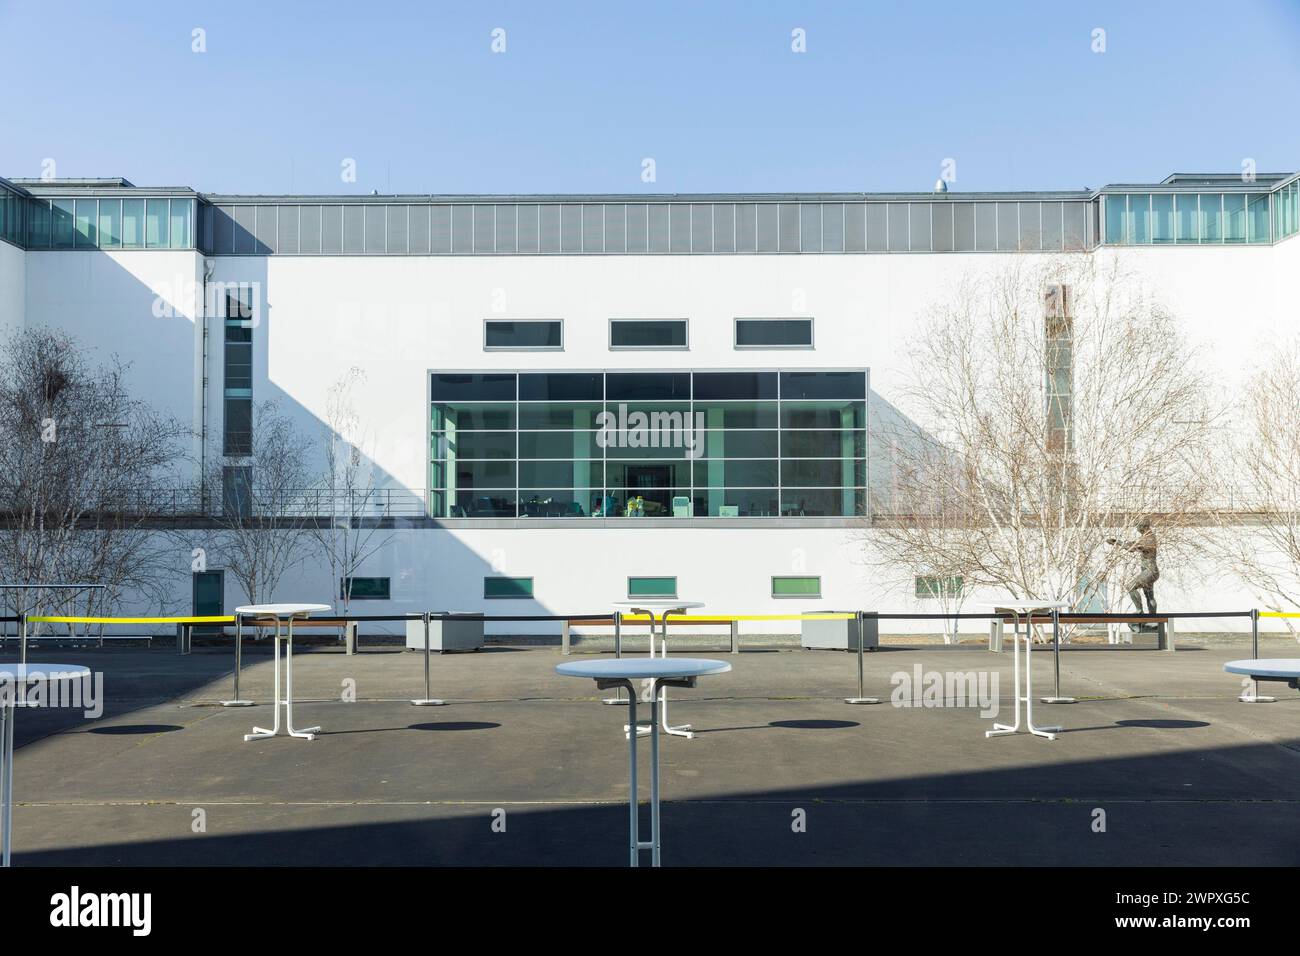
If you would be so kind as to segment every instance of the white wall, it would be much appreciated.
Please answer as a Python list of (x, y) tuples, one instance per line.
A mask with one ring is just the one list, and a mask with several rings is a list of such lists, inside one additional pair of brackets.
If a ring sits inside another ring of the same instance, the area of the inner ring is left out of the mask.
[[(944, 298), (962, 277), (1000, 271), (1014, 256), (1007, 254), (882, 255), (434, 257), (228, 257), (216, 259), (216, 281), (260, 283), (265, 310), (255, 333), (254, 400), (277, 398), (304, 426), (319, 428), (329, 387), (354, 364), (366, 370), (369, 382), (358, 396), (359, 410), (373, 432), (372, 457), (397, 485), (423, 490), (427, 465), (426, 370), (684, 368), (870, 367), (874, 392), (893, 402), (907, 369), (903, 348), (928, 306)], [(882, 582), (867, 566), (853, 530), (826, 528), (662, 527), (544, 527), (403, 530), (363, 573), (392, 576), (395, 601), (366, 603), (367, 610), (484, 609), (506, 612), (579, 613), (607, 610), (624, 592), (630, 574), (676, 574), (681, 597), (706, 600), (710, 611), (756, 613), (815, 608), (934, 609), (912, 597), (909, 568)], [(203, 260), (196, 252), (29, 252), (23, 257), (0, 242), (0, 279), (17, 275), (25, 284), (26, 322), (67, 327), (95, 349), (135, 362), (140, 395), (178, 416), (195, 422), (200, 377), (194, 289)], [(1218, 379), (1230, 393), (1270, 342), (1299, 328), (1293, 286), (1300, 271), (1300, 239), (1272, 247), (1107, 249), (1096, 255), (1121, 257), (1181, 319)], [(609, 352), (606, 327), (610, 317), (687, 317), (690, 321), (690, 352)], [(816, 349), (748, 352), (732, 349), (732, 321), (736, 316), (814, 316)], [(483, 319), (564, 318), (566, 343), (564, 352), (512, 353), (482, 351)], [(1222, 575), (1210, 575), (1210, 588), (1162, 581), (1163, 607), (1248, 606), (1254, 599)], [(537, 601), (483, 601), (482, 577), (493, 569), (536, 578)], [(808, 603), (770, 599), (770, 577), (782, 573), (820, 574), (824, 597)], [(335, 586), (318, 567), (288, 578), (277, 599), (333, 599)], [(221, 327), (211, 328), (209, 424), (220, 435)], [(15, 310), (13, 281), (0, 281), (0, 310)], [(159, 318), (152, 307), (160, 291), (177, 314)], [(227, 581), (229, 607), (237, 600), (233, 581)]]
[(92, 360), (105, 364), (115, 357), (130, 365), (133, 393), (189, 428), (198, 431), (197, 403), (202, 378), (196, 357), (202, 258), (195, 252), (163, 250), (113, 252), (65, 251), (27, 251), (26, 256), (26, 326), (49, 326), (70, 332), (89, 352)]
[(0, 335), (5, 335), (22, 326), (24, 322), (26, 291), (26, 269), (25, 258), (27, 254), (21, 249), (7, 242), (0, 241)]

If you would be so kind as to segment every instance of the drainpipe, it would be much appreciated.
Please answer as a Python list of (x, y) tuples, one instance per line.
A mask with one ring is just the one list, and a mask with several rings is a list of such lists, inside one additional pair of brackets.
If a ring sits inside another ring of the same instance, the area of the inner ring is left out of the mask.
[(203, 262), (203, 272), (201, 298), (199, 305), (199, 320), (201, 324), (201, 392), (199, 471), (200, 495), (199, 507), (202, 514), (206, 515), (209, 509), (207, 480), (207, 467), (206, 456), (208, 443), (209, 341), (208, 308), (208, 283), (215, 270), (215, 260), (206, 257)]

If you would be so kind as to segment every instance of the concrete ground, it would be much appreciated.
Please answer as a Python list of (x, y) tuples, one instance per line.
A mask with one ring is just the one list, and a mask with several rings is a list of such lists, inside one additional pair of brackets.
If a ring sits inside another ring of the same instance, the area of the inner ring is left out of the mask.
[[(1220, 669), (1225, 660), (1251, 656), (1241, 639), (1177, 651), (1069, 650), (1062, 653), (1062, 684), (1078, 703), (1038, 707), (1037, 720), (1066, 727), (1055, 742), (1026, 735), (984, 739), (989, 722), (974, 707), (893, 705), (891, 676), (934, 671), (998, 675), (1002, 721), (1012, 710), (1011, 656), (971, 647), (886, 648), (866, 656), (866, 692), (885, 699), (879, 706), (846, 706), (857, 681), (853, 654), (784, 650), (708, 654), (732, 661), (734, 670), (672, 694), (671, 719), (695, 726), (696, 739), (663, 738), (663, 858), (666, 865), (1052, 865), (1295, 865), (1300, 862), (1300, 694), (1282, 684), (1262, 685), (1278, 703), (1239, 704), (1240, 681)], [(627, 748), (621, 730), (626, 708), (602, 705), (592, 682), (557, 676), (558, 647), (500, 647), (432, 658), (433, 689), (449, 706), (417, 709), (407, 701), (422, 694), (422, 655), (382, 647), (349, 657), (334, 649), (301, 649), (295, 660), (296, 723), (323, 725), (316, 741), (279, 738), (244, 743), (242, 734), (271, 720), (272, 661), (265, 650), (246, 655), (242, 691), (257, 707), (224, 709), (217, 701), (230, 696), (230, 651), (118, 648), (43, 650), (37, 656), (86, 665), (104, 674), (105, 713), (95, 721), (67, 711), (24, 709), (18, 713), (14, 827), (15, 865), (624, 865), (627, 860)], [(1035, 651), (1035, 695), (1049, 691), (1052, 654)], [(1294, 642), (1277, 638), (1260, 649), (1263, 656), (1300, 656)]]

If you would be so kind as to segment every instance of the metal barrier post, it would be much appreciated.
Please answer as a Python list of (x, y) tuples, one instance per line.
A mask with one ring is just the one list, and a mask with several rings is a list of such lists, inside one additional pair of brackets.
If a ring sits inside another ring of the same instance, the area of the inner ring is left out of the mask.
[(733, 618), (730, 622), (730, 628), (731, 654), (738, 654), (739, 650), (739, 622)]
[(1075, 703), (1075, 697), (1062, 696), (1060, 679), (1060, 613), (1059, 608), (1052, 608), (1053, 646), (1054, 655), (1055, 691), (1053, 695), (1041, 698), (1042, 703), (1056, 704)]
[[(616, 610), (613, 615), (614, 637), (614, 649), (616, 658), (621, 658), (622, 654), (621, 629), (622, 621), (622, 611)], [(628, 704), (629, 700), (623, 696), (624, 692), (621, 685), (615, 697), (602, 699), (602, 703), (607, 705)], [(651, 637), (651, 648), (653, 652), (653, 631)]]
[[(254, 702), (250, 700), (245, 700), (240, 697), (240, 678), (242, 655), (242, 616), (237, 614), (235, 618), (235, 654), (234, 677), (234, 692), (233, 699), (221, 702), (222, 706), (233, 707), (253, 706)], [(277, 649), (277, 667), (278, 665), (278, 647)], [(276, 692), (277, 696), (279, 691), (277, 684)]]
[[(879, 699), (864, 696), (864, 622), (865, 612), (857, 611), (855, 615), (857, 628), (857, 696), (843, 699), (845, 703), (862, 705), (880, 703)], [(872, 627), (876, 629), (878, 639), (878, 619), (873, 612), (872, 617)]]
[(570, 653), (570, 622), (566, 619), (562, 624), (562, 632), (561, 636), (562, 640), (562, 656), (568, 656)]
[[(1239, 696), (1238, 700), (1245, 703), (1268, 702), (1276, 702), (1275, 697), (1265, 695), (1261, 696), (1258, 692), (1258, 681), (1252, 678), (1252, 691), (1244, 692)], [(1251, 613), (1252, 643), (1252, 658), (1258, 659), (1259, 655), (1258, 643), (1259, 635), (1259, 609), (1252, 609)]]
[(27, 661), (28, 623), (26, 610), (21, 614), (20, 629), (20, 663), (25, 666)]
[(431, 698), (430, 675), (430, 626), (431, 613), (426, 611), (422, 616), (424, 632), (424, 695), (422, 699), (411, 700), (411, 704), (417, 706), (441, 706), (446, 704), (444, 700)]

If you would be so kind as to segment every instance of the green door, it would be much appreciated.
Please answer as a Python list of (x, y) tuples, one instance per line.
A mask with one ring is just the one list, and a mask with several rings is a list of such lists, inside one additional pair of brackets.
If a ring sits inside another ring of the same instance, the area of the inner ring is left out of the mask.
[[(194, 616), (218, 616), (224, 614), (224, 570), (194, 572), (192, 589), (193, 599), (192, 603)], [(196, 625), (195, 630), (199, 632), (221, 631), (221, 625)]]

